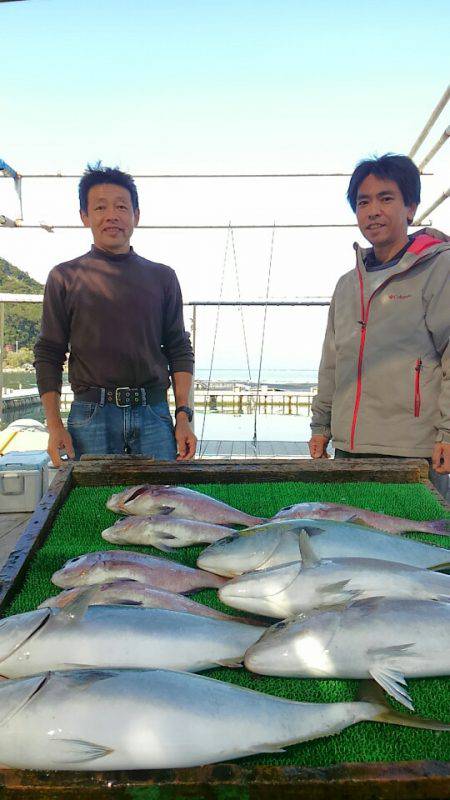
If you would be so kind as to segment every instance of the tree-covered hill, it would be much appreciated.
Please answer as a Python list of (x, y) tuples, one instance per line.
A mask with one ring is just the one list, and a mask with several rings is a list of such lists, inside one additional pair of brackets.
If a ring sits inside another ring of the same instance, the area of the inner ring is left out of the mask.
[[(42, 312), (42, 303), (24, 303), (5, 303), (5, 324), (4, 343), (15, 345), (17, 341), (19, 347), (33, 347), (40, 329), (40, 323)], [(27, 294), (43, 294), (44, 286), (33, 279), (26, 273), (0, 257), (0, 292)]]

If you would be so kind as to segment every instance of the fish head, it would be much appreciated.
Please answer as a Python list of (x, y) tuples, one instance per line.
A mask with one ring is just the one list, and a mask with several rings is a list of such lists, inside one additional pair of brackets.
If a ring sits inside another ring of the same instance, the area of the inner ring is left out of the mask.
[(309, 614), (302, 614), (282, 621), (269, 628), (257, 642), (248, 649), (245, 655), (245, 665), (247, 669), (260, 674), (282, 676), (311, 676), (324, 677), (334, 673), (328, 650), (331, 641), (339, 625), (339, 614), (335, 611), (315, 611)]
[(126, 506), (136, 500), (144, 494), (148, 494), (153, 488), (161, 488), (147, 485), (136, 486), (130, 487), (118, 493), (114, 494), (107, 500), (106, 505), (108, 509), (117, 513), (133, 513), (129, 510), (130, 505)]
[(36, 633), (46, 622), (53, 612), (48, 608), (43, 608), (32, 611), (7, 617), (0, 621), (0, 675), (1, 673), (1, 663), (10, 656)]
[(151, 519), (152, 517), (140, 518), (129, 516), (120, 519), (111, 526), (104, 530), (101, 535), (107, 541), (114, 543), (121, 543), (126, 536), (142, 526), (142, 524)]
[(67, 561), (62, 568), (54, 573), (51, 579), (54, 584), (62, 588), (68, 588), (86, 583), (90, 583), (88, 576), (96, 566), (101, 564), (103, 555), (100, 551), (81, 555)]
[(286, 616), (289, 612), (284, 602), (284, 593), (298, 576), (301, 570), (301, 562), (297, 561), (289, 564), (272, 567), (267, 569), (249, 572), (234, 578), (221, 587), (218, 592), (220, 600), (231, 607), (247, 611), (281, 618)]
[(280, 536), (278, 532), (268, 531), (251, 535), (233, 535), (227, 536), (208, 546), (200, 555), (197, 560), (197, 567), (227, 577), (231, 577), (257, 569), (267, 561), (279, 544)]

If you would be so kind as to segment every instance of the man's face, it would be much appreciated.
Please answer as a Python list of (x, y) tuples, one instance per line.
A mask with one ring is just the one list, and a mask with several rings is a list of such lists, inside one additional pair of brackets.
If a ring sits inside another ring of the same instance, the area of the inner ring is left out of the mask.
[(360, 185), (358, 191), (356, 205), (356, 213), (358, 225), (362, 234), (375, 247), (375, 252), (379, 250), (394, 254), (406, 244), (408, 220), (412, 221), (417, 207), (416, 205), (405, 206), (402, 194), (396, 182), (379, 178), (374, 175), (368, 175)]
[(80, 215), (84, 225), (92, 230), (95, 246), (107, 252), (115, 254), (128, 253), (130, 246), (130, 241), (133, 231), (139, 220), (139, 210), (134, 211), (130, 193), (127, 189), (115, 184), (106, 183), (93, 186), (88, 193), (87, 212), (80, 211)]

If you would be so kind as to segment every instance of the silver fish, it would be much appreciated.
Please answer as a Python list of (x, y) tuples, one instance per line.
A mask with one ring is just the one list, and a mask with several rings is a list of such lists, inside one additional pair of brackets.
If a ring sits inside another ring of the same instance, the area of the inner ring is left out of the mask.
[(331, 678), (351, 678), (358, 679), (371, 677), (399, 702), (412, 709), (412, 701), (405, 687), (405, 677), (422, 677), (448, 675), (450, 671), (450, 603), (427, 600), (371, 598), (354, 602), (345, 607), (313, 612), (278, 623), (268, 629), (259, 642), (249, 648), (245, 656), (245, 665), (249, 670), (266, 675)]
[(450, 564), (450, 550), (433, 545), (425, 544), (401, 536), (386, 533), (351, 523), (342, 523), (326, 520), (295, 519), (275, 521), (239, 532), (238, 536), (223, 539), (207, 547), (197, 559), (197, 567), (225, 576), (234, 576), (250, 571), (263, 569), (299, 560), (299, 533), (304, 529), (312, 540), (312, 546), (318, 558), (352, 557), (381, 559), (426, 568), (448, 568)]
[(372, 697), (362, 701), (333, 703), (300, 703), (264, 694), (198, 675), (164, 670), (118, 670), (108, 669), (51, 673), (0, 683), (0, 749), (3, 765), (20, 769), (80, 771), (158, 769), (193, 767), (265, 752), (281, 753), (284, 746), (338, 733), (350, 725), (366, 720), (449, 731), (450, 725), (400, 714), (388, 708), (382, 699)]
[(129, 551), (116, 550), (89, 553), (78, 556), (66, 562), (62, 568), (53, 574), (51, 582), (62, 588), (70, 588), (74, 586), (104, 583), (123, 578), (142, 582), (157, 588), (165, 589), (178, 593), (187, 593), (208, 587), (217, 588), (223, 584), (223, 580), (219, 577), (169, 560)]
[(112, 496), (106, 503), (108, 509), (118, 513), (145, 516), (155, 513), (175, 516), (225, 525), (254, 525), (264, 521), (264, 518), (252, 516), (199, 492), (190, 489), (168, 485), (142, 485), (132, 487)]
[(116, 604), (137, 605), (148, 608), (162, 608), (194, 614), (228, 621), (232, 620), (243, 623), (257, 625), (263, 624), (245, 616), (234, 617), (188, 598), (183, 595), (153, 587), (133, 580), (118, 580), (109, 583), (98, 584), (94, 593), (91, 586), (78, 586), (62, 591), (58, 595), (47, 598), (37, 608), (64, 608), (77, 598), (89, 592), (89, 605), (109, 605)]
[(450, 535), (450, 519), (444, 519), (428, 521), (418, 521), (401, 518), (347, 505), (325, 502), (304, 502), (282, 508), (272, 519), (283, 519), (306, 518), (318, 520), (326, 519), (342, 522), (353, 522), (366, 525), (390, 533), (398, 533), (412, 531), (427, 533), (431, 534)]
[(235, 534), (234, 529), (210, 523), (189, 519), (184, 519), (170, 515), (156, 515), (143, 517), (126, 517), (117, 521), (114, 525), (102, 531), (102, 537), (107, 541), (118, 544), (125, 544), (150, 545), (162, 551), (169, 552), (177, 548), (204, 543), (212, 543), (226, 536)]
[(26, 676), (53, 669), (64, 670), (84, 668), (162, 668), (198, 671), (222, 664), (236, 665), (241, 662), (246, 649), (259, 638), (265, 628), (229, 621), (224, 621), (177, 611), (157, 608), (144, 608), (126, 605), (96, 606), (89, 605), (89, 599), (85, 593), (63, 609), (45, 608), (5, 618), (0, 621), (0, 675), (10, 678)]
[(315, 609), (364, 598), (378, 596), (393, 598), (437, 599), (450, 602), (450, 576), (420, 568), (376, 559), (348, 558), (318, 559), (306, 533), (302, 531), (299, 536), (301, 560), (287, 564), (243, 574), (230, 581), (219, 590), (219, 598), (226, 604), (234, 608), (282, 619), (301, 613), (307, 613)]

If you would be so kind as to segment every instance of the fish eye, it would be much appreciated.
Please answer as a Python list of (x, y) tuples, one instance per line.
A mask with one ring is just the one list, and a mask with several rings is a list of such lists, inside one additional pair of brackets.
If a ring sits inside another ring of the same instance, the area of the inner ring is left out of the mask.
[(272, 626), (272, 628), (278, 630), (282, 630), (288, 626), (289, 622), (287, 620), (283, 620), (276, 623)]
[(230, 543), (234, 541), (236, 537), (234, 535), (230, 535), (218, 540), (218, 544), (220, 545), (224, 545)]
[(284, 511), (288, 511), (292, 509), (293, 507), (293, 505), (291, 505), (289, 506), (285, 507), (281, 510)]
[(77, 556), (79, 557), (75, 557), (68, 562), (68, 564), (72, 564), (77, 562), (81, 560), (84, 557), (82, 556)]

